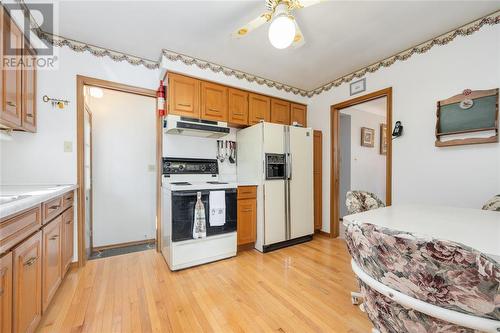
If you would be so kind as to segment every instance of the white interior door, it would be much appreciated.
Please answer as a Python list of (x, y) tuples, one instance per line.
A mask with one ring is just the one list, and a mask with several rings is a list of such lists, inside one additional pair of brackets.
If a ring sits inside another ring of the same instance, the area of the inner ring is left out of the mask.
[(303, 236), (314, 234), (314, 209), (313, 182), (313, 131), (309, 128), (290, 127), (290, 142), (291, 164), (290, 195), (290, 234), (292, 239)]
[(285, 222), (285, 180), (269, 180), (264, 183), (265, 206), (264, 211), (265, 220), (264, 221), (264, 245), (268, 245), (287, 240), (286, 239)]

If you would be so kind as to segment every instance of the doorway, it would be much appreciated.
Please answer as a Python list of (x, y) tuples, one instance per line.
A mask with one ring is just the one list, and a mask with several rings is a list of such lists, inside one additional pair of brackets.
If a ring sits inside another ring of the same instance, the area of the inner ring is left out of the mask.
[(159, 181), (161, 174), (161, 119), (156, 116), (156, 91), (134, 87), (86, 77), (77, 76), (77, 86), (78, 186), (78, 260), (81, 267), (89, 259), (131, 252), (154, 247), (159, 232), (160, 204), (158, 198), (160, 194)]
[(341, 230), (340, 226), (341, 218), (348, 213), (345, 204), (345, 196), (348, 190), (362, 190), (372, 192), (388, 205), (391, 205), (392, 197), (392, 142), (391, 138), (392, 114), (392, 88), (388, 88), (331, 106), (331, 127), (332, 131), (331, 144), (331, 188), (330, 205), (331, 209), (330, 224), (330, 237), (338, 237)]

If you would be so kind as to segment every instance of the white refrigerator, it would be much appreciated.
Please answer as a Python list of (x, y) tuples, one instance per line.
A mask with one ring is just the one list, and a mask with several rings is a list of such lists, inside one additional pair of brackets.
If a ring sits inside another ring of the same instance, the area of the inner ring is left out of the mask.
[(237, 172), (239, 184), (258, 185), (257, 218), (257, 238), (255, 248), (260, 251), (264, 252), (310, 240), (314, 232), (313, 205), (313, 132), (311, 128), (304, 128), (268, 123), (260, 123), (237, 132)]

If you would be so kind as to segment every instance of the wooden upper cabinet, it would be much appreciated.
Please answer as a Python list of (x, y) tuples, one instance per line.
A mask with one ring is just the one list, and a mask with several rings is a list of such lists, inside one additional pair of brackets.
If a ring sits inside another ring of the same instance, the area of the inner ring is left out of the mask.
[(307, 106), (299, 104), (291, 103), (290, 112), (291, 117), (290, 122), (291, 126), (295, 122), (299, 125), (303, 127), (307, 127)]
[(290, 124), (290, 102), (273, 98), (271, 101), (271, 122), (279, 124), (288, 125)]
[(34, 332), (41, 318), (42, 310), (41, 292), (42, 288), (42, 242), (41, 231), (39, 231), (21, 244), (13, 250), (13, 264), (14, 268), (13, 283), (13, 333), (30, 332)]
[(227, 122), (228, 116), (228, 88), (224, 86), (208, 82), (202, 81), (201, 84), (201, 119), (216, 121), (220, 121)]
[(35, 59), (36, 55), (35, 51), (25, 42), (24, 51), (24, 60), (26, 65), (22, 71), (22, 128), (31, 132), (36, 132), (36, 64), (33, 60)]
[(72, 261), (73, 257), (73, 246), (74, 238), (73, 234), (74, 230), (74, 208), (72, 207), (64, 212), (62, 216), (62, 272), (62, 276), (64, 276), (68, 269)]
[(228, 91), (228, 107), (229, 109), (228, 122), (232, 124), (239, 125), (248, 125), (248, 93), (242, 90), (229, 88)]
[(249, 93), (249, 100), (248, 104), (249, 110), (249, 120), (248, 124), (251, 125), (264, 121), (268, 122), (271, 121), (271, 100), (269, 97), (257, 94)]
[(7, 254), (0, 258), (0, 333), (12, 333), (11, 325), (12, 327), (12, 279), (13, 275), (12, 262), (12, 252), (7, 253)]
[(62, 255), (62, 214), (42, 229), (43, 233), (43, 279), (42, 298), (43, 310), (45, 310), (48, 306), (59, 286), (62, 280), (62, 262), (63, 264)]
[(172, 73), (168, 75), (168, 91), (169, 107), (168, 112), (171, 114), (189, 117), (199, 119), (200, 117), (200, 81), (196, 79)]
[[(16, 66), (16, 68), (2, 68), (2, 91), (0, 119), (2, 123), (10, 127), (17, 128), (22, 126), (22, 113), (21, 109), (22, 101), (21, 95), (22, 87), (22, 75), (21, 66)], [(17, 63), (21, 60), (24, 38), (22, 32), (10, 18), (4, 12), (2, 26), (2, 49), (3, 59), (2, 66), (8, 58), (15, 59)], [(15, 52), (13, 55), (6, 55), (10, 45)]]

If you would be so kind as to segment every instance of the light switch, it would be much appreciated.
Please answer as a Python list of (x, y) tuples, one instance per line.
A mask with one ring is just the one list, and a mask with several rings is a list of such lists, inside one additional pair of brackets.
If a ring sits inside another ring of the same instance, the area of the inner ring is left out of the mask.
[(148, 167), (148, 171), (153, 172), (155, 171), (155, 165), (153, 164), (149, 164)]
[(64, 152), (68, 152), (68, 153), (73, 151), (73, 145), (72, 141), (64, 141)]

